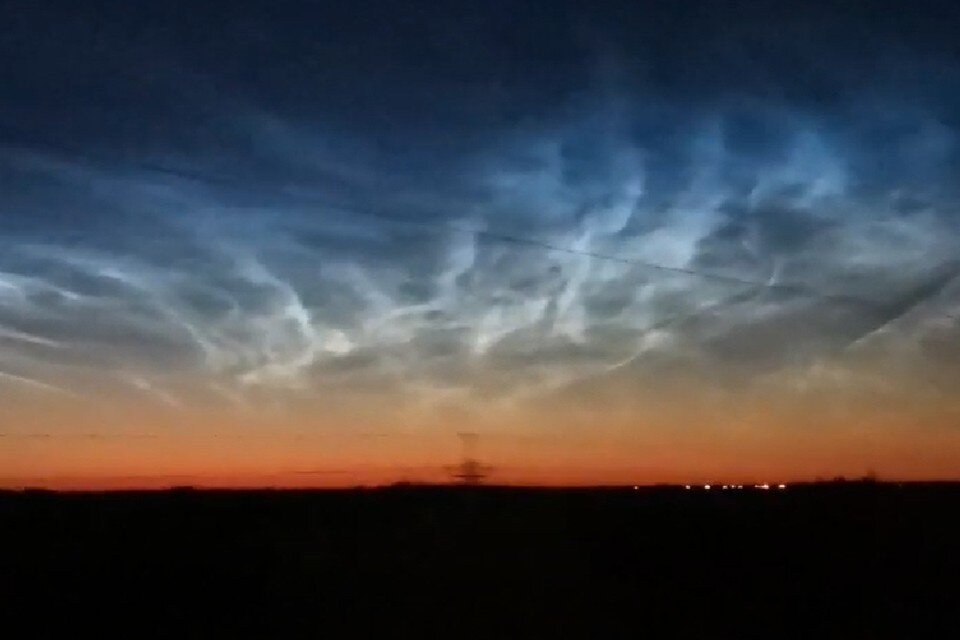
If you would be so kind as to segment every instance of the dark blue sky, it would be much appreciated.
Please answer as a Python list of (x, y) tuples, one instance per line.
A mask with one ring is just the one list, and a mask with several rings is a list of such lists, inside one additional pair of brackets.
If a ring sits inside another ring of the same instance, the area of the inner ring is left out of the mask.
[(0, 55), (0, 394), (131, 395), (176, 410), (219, 402), (244, 408), (252, 397), (284, 402), (358, 396), (426, 406), (571, 402), (603, 396), (632, 406), (639, 390), (670, 384), (731, 394), (843, 389), (881, 396), (898, 393), (936, 403), (954, 402), (960, 378), (960, 143), (960, 7), (954, 2), (166, 2), (87, 2), (2, 2)]

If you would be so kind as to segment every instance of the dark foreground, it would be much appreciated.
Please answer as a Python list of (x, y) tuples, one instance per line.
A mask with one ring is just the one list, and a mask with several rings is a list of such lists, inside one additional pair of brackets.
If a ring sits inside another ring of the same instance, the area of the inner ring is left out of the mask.
[[(226, 492), (188, 491), (98, 494), (0, 493), (0, 597), (6, 637), (78, 637), (88, 628), (97, 637), (357, 637), (361, 638), (754, 637), (960, 637), (960, 485), (847, 484), (793, 487), (785, 491), (563, 490), (416, 488), (318, 492)], [(12, 635), (18, 617), (27, 625)]]

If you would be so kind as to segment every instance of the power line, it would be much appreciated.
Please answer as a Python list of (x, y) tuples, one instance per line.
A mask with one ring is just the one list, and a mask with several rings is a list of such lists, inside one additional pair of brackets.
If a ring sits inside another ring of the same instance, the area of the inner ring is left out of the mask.
[[(780, 283), (718, 273), (695, 268), (667, 265), (642, 259), (564, 246), (538, 239), (509, 233), (467, 227), (443, 221), (400, 218), (377, 211), (373, 208), (362, 209), (331, 203), (329, 198), (310, 195), (310, 190), (294, 187), (294, 197), (319, 200), (342, 213), (374, 219), (394, 225), (414, 226), (434, 230), (468, 233), (482, 239), (551, 252), (584, 257), (634, 266), (659, 272), (682, 275), (733, 285), (745, 286), (837, 303), (865, 306), (887, 311), (889, 304), (859, 296), (824, 291), (804, 283)], [(125, 159), (124, 166), (133, 167), (149, 173), (159, 174), (218, 187), (250, 188), (248, 184), (238, 178), (170, 167), (159, 163)], [(18, 144), (19, 149), (41, 150), (92, 164), (105, 165), (104, 160), (82, 150), (46, 145), (32, 145), (28, 148)], [(952, 274), (943, 283), (944, 287), (960, 274), (960, 261), (954, 261), (941, 266)], [(290, 196), (291, 187), (272, 190), (275, 195)], [(936, 315), (960, 321), (960, 316), (943, 312)]]
[[(416, 226), (433, 230), (451, 231), (470, 234), (484, 239), (552, 252), (574, 255), (639, 267), (666, 273), (684, 275), (728, 284), (748, 287), (844, 304), (851, 304), (869, 307), (882, 311), (888, 311), (890, 304), (859, 296), (821, 291), (812, 286), (802, 283), (782, 283), (746, 278), (686, 267), (671, 266), (636, 258), (568, 247), (533, 238), (506, 233), (466, 227), (446, 222), (431, 222), (398, 218), (368, 210), (347, 209), (340, 206), (340, 212), (376, 219), (395, 225)], [(942, 281), (941, 290), (960, 274), (960, 259), (943, 264), (938, 271), (947, 273), (947, 278), (937, 278)], [(955, 320), (960, 320), (958, 316), (943, 312), (938, 314)]]

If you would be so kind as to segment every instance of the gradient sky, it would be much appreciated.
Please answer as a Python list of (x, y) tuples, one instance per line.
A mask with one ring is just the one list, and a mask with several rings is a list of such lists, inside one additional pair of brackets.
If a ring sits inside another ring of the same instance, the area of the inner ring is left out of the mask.
[(480, 433), (480, 453), (502, 481), (555, 483), (794, 479), (867, 473), (900, 478), (960, 477), (960, 11), (956, 2), (259, 2), (22, 1), (3, 2), (0, 43), (0, 486), (156, 486), (173, 483), (318, 485), (439, 479), (460, 454), (456, 431)]

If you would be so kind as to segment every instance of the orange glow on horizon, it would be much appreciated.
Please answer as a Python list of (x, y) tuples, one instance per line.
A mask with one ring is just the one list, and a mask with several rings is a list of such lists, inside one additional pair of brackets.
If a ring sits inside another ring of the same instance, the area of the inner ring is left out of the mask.
[(719, 396), (673, 386), (606, 401), (573, 400), (502, 407), (465, 404), (452, 409), (416, 406), (396, 398), (392, 410), (385, 397), (368, 407), (350, 397), (334, 408), (322, 397), (291, 408), (256, 412), (197, 407), (159, 409), (114, 399), (92, 402), (32, 396), (0, 405), (0, 488), (34, 486), (58, 489), (160, 488), (175, 485), (222, 487), (342, 487), (410, 482), (447, 482), (450, 478), (447, 467), (460, 461), (459, 430), (481, 434), (477, 458), (494, 467), (489, 483), (536, 485), (625, 485), (661, 483), (734, 485), (777, 484), (840, 476), (860, 477), (874, 470), (881, 479), (914, 480), (956, 479), (960, 473), (960, 442), (953, 405), (903, 401), (878, 406), (836, 394), (831, 402), (800, 401), (787, 393)]

